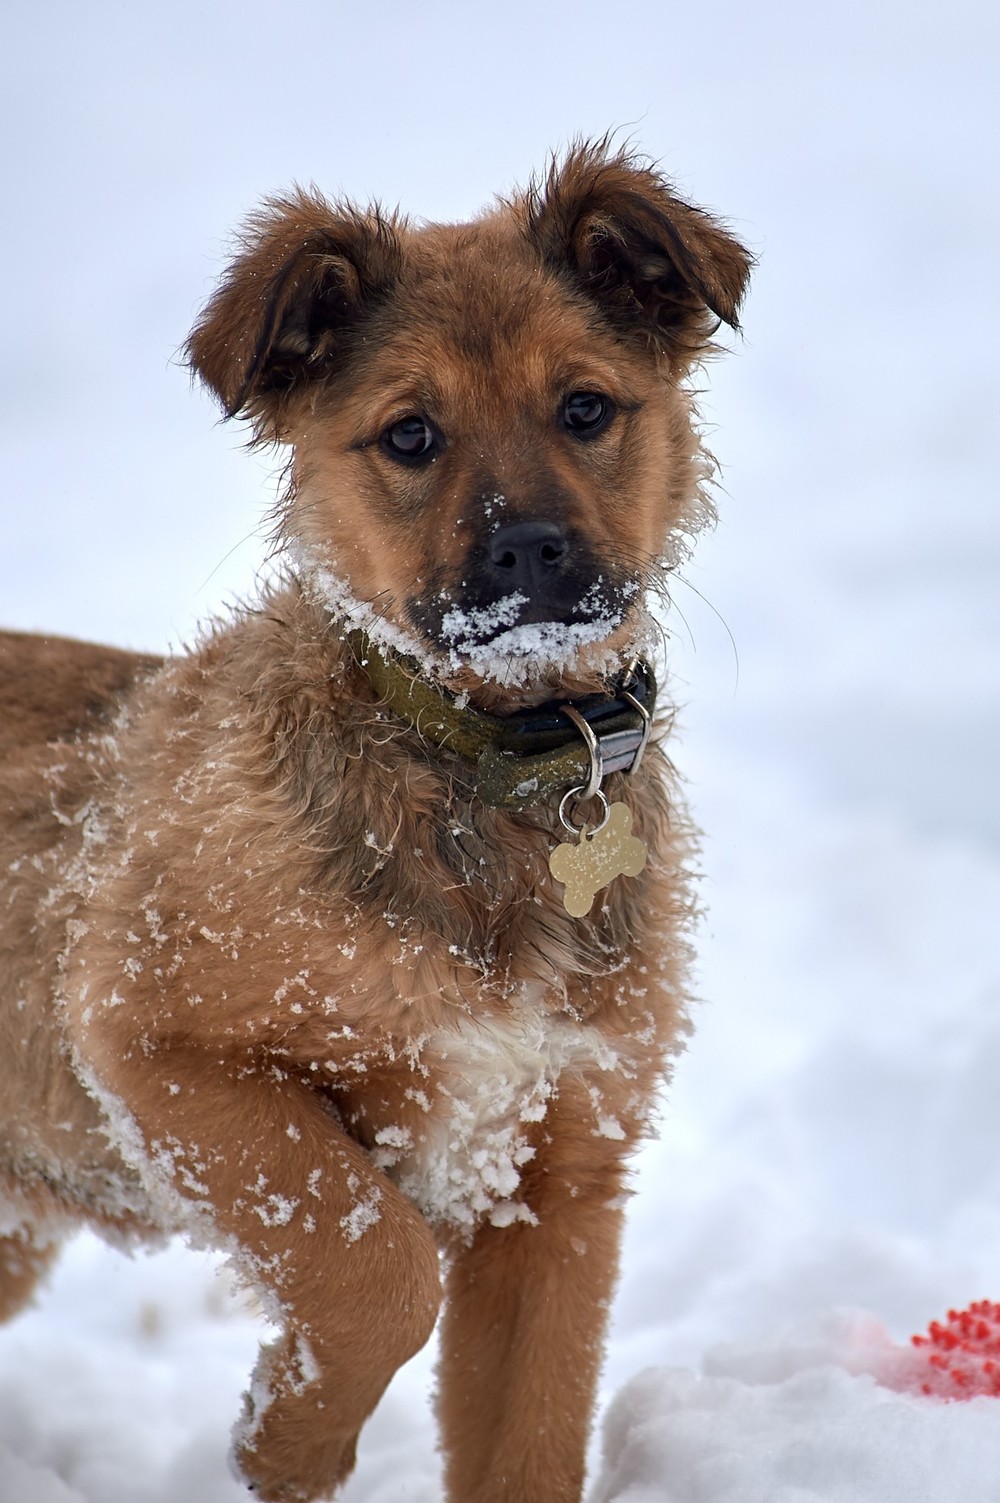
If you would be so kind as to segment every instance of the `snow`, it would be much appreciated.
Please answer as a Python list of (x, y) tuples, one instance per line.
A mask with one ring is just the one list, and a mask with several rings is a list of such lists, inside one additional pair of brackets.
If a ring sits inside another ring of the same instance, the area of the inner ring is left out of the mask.
[(869, 1378), (851, 1376), (832, 1363), (807, 1367), (779, 1382), (753, 1384), (729, 1375), (702, 1377), (680, 1369), (650, 1370), (630, 1381), (615, 1399), (607, 1417), (604, 1439), (610, 1458), (594, 1489), (591, 1503), (770, 1503), (776, 1498), (786, 1503), (857, 1503), (868, 1499), (886, 1503), (954, 1503), (958, 1499), (995, 1497), (1000, 1438), (995, 1409), (988, 1398), (938, 1409), (929, 1423), (926, 1403), (893, 1394)]
[[(621, 613), (599, 616), (585, 621), (569, 624), (546, 622), (517, 625), (499, 632), (484, 644), (459, 639), (448, 660), (454, 668), (468, 662), (484, 679), (511, 686), (529, 682), (538, 675), (539, 667), (560, 671), (579, 659), (581, 648), (588, 646), (598, 647), (621, 622)], [(604, 671), (613, 672), (620, 667), (619, 655), (609, 652), (596, 651), (588, 654), (588, 662)], [(452, 618), (462, 614), (452, 611)]]
[[(997, 1503), (1000, 1493), (1000, 1408), (993, 1399), (947, 1404), (890, 1388), (895, 1350), (950, 1307), (1000, 1295), (1000, 1071), (999, 526), (993, 450), (998, 398), (997, 8), (967, 0), (801, 7), (788, 0), (671, 9), (636, 0), (615, 12), (584, 0), (567, 16), (515, 0), (485, 21), (445, 0), (423, 6), (419, 30), (384, 6), (375, 75), (366, 12), (289, 0), (281, 29), (310, 42), (283, 52), (276, 79), (273, 12), (262, 4), (122, 8), (100, 0), (83, 9), (20, 6), (9, 18), (0, 68), (6, 191), (5, 278), (3, 616), (7, 623), (157, 649), (182, 639), (230, 594), (249, 594), (266, 547), (256, 522), (273, 495), (273, 456), (250, 457), (171, 360), (221, 264), (227, 233), (260, 194), (299, 179), (441, 217), (460, 217), (531, 171), (558, 142), (622, 122), (692, 198), (726, 213), (761, 258), (740, 341), (709, 373), (703, 408), (724, 471), (720, 526), (681, 571), (669, 630), (685, 730), (677, 749), (706, 838), (697, 1030), (639, 1167), (603, 1386), (606, 1429), (593, 1446), (590, 1503)], [(228, 1438), (266, 1321), (209, 1256), (176, 1246), (130, 1259), (83, 1236), (62, 1257), (42, 1303), (0, 1331), (0, 1503), (236, 1503), (246, 1495), (225, 1470)], [(440, 1503), (425, 1352), (401, 1373), (368, 1428), (346, 1503)]]
[[(520, 1170), (534, 1155), (522, 1125), (543, 1120), (554, 1085), (563, 1071), (585, 1062), (606, 1073), (628, 1065), (595, 1030), (557, 1019), (554, 1024), (541, 1007), (545, 989), (539, 984), (527, 983), (506, 1019), (463, 1019), (428, 1036), (421, 1046), (422, 1057), (441, 1060), (462, 1084), (461, 1097), (442, 1090), (447, 1103), (418, 1145), (400, 1128), (388, 1128), (376, 1134), (375, 1160), (435, 1225), (448, 1225), (468, 1235), (483, 1214), (497, 1227), (534, 1219), (531, 1209), (512, 1200), (520, 1182)], [(608, 1136), (625, 1136), (613, 1119), (604, 1118), (598, 1127)], [(600, 1109), (600, 1095), (593, 1087), (595, 1114)]]

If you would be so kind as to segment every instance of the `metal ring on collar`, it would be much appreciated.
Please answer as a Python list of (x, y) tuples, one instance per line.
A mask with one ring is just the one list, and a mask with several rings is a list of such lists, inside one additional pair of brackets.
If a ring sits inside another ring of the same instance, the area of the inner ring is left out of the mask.
[(590, 799), (598, 793), (604, 776), (603, 758), (599, 742), (593, 730), (581, 713), (572, 705), (564, 704), (559, 707), (561, 713), (571, 720), (580, 732), (588, 748), (591, 762), (590, 776), (585, 788), (583, 799)]
[(637, 771), (649, 740), (652, 726), (651, 716), (643, 704), (628, 690), (623, 688), (618, 691), (619, 698), (623, 699), (637, 711), (642, 721), (642, 736), (628, 771), (630, 776)]
[[(610, 805), (602, 790), (598, 787), (592, 795), (583, 784), (570, 789), (564, 794), (559, 804), (558, 817), (564, 828), (574, 835), (579, 835), (586, 829), (592, 837), (603, 830), (610, 818)], [(581, 803), (592, 797), (598, 798), (603, 806), (602, 816), (598, 824), (591, 829), (585, 823), (579, 826), (573, 825), (567, 817), (565, 811), (568, 802), (571, 798)]]

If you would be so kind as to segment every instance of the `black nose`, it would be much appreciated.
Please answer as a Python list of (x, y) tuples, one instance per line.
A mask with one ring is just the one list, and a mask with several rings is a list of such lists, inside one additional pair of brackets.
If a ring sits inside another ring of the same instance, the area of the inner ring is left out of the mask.
[(569, 543), (559, 524), (542, 521), (521, 521), (498, 528), (488, 542), (488, 557), (494, 577), (508, 588), (531, 592), (548, 583), (562, 567), (569, 553)]

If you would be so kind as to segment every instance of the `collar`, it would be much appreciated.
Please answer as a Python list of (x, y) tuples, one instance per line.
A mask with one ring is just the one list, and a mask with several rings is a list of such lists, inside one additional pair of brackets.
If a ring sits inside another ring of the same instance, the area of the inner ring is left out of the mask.
[(381, 701), (427, 740), (472, 763), (472, 787), (482, 802), (491, 807), (524, 811), (572, 788), (584, 788), (612, 771), (635, 772), (645, 748), (656, 697), (656, 681), (648, 664), (637, 658), (627, 667), (612, 692), (563, 701), (557, 700), (499, 717), (460, 703), (422, 676), (417, 661), (378, 646), (363, 632), (351, 631), (347, 636), (353, 654)]

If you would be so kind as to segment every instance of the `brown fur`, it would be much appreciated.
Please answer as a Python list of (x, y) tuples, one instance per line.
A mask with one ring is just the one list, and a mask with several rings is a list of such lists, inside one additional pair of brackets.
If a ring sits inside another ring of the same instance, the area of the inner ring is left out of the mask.
[[(507, 520), (553, 515), (603, 579), (653, 584), (707, 514), (686, 375), (720, 318), (734, 324), (749, 258), (718, 223), (682, 202), (653, 170), (602, 146), (578, 148), (540, 184), (470, 225), (420, 227), (299, 192), (264, 207), (190, 340), (190, 362), (232, 415), (248, 415), (258, 438), (291, 446), (290, 484), (279, 529), (299, 563), (263, 600), (167, 663), (67, 641), (0, 635), (0, 1191), (13, 1208), (0, 1243), (0, 1316), (23, 1302), (59, 1239), (81, 1219), (119, 1237), (182, 1229), (232, 1251), (284, 1327), (283, 1339), (262, 1354), (235, 1451), (242, 1472), (265, 1500), (317, 1499), (349, 1474), (358, 1432), (396, 1368), (428, 1339), (445, 1292), (438, 1405), (450, 1503), (573, 1503), (578, 1500), (608, 1299), (614, 1285), (627, 1157), (647, 1126), (653, 1095), (683, 1032), (690, 836), (663, 751), (655, 744), (636, 777), (612, 779), (651, 855), (640, 877), (613, 881), (584, 920), (569, 918), (545, 863), (558, 834), (552, 806), (517, 815), (484, 808), (469, 790), (467, 768), (377, 705), (321, 584), (324, 568), (349, 579), (353, 597), (419, 639), (443, 683), (493, 710), (596, 689), (642, 630), (638, 597), (600, 644), (506, 687), (441, 647), (434, 601), (461, 605), (492, 501)], [(447, 438), (434, 462), (413, 467), (388, 456), (380, 435), (416, 410)], [(599, 438), (580, 443), (555, 421), (567, 391), (605, 392), (616, 416)], [(467, 1170), (470, 1153), (499, 1145), (499, 1169), (517, 1173), (427, 1190), (426, 1165)], [(483, 1093), (498, 1081), (510, 1088), (507, 1114)]]

